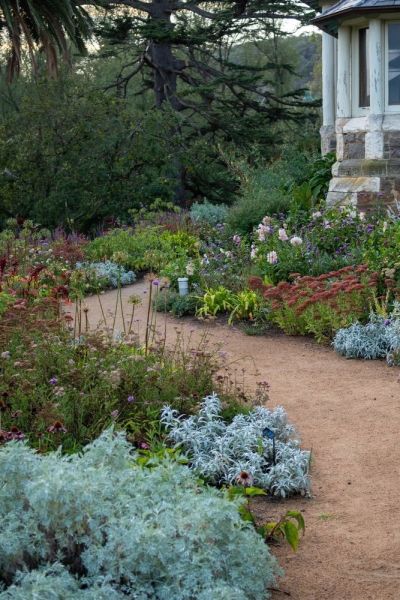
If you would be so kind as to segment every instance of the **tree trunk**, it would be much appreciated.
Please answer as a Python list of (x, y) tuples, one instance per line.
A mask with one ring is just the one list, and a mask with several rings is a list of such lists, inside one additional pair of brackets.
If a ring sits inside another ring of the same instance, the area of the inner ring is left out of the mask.
[[(173, 54), (171, 44), (168, 40), (162, 41), (152, 40), (149, 49), (149, 57), (154, 69), (154, 88), (156, 107), (161, 108), (164, 102), (168, 102), (174, 110), (182, 110), (183, 106), (176, 96), (177, 82), (177, 74), (183, 65), (182, 61), (176, 59)], [(171, 20), (172, 11), (169, 0), (155, 0), (152, 5), (151, 16), (150, 21), (157, 32), (159, 32), (167, 37), (173, 30), (174, 26)]]

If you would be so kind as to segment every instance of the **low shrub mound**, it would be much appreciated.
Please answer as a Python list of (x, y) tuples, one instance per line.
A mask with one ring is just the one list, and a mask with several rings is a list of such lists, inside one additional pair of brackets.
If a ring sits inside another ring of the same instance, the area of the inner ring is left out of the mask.
[(0, 600), (19, 600), (31, 598), (47, 598), (77, 600), (113, 599), (169, 600), (264, 600), (278, 570), (275, 559), (270, 556), (267, 546), (251, 526), (239, 517), (238, 503), (228, 500), (220, 491), (201, 485), (187, 467), (164, 459), (150, 469), (139, 466), (135, 454), (122, 435), (108, 430), (80, 454), (61, 456), (59, 452), (39, 455), (22, 442), (11, 442), (0, 450)]
[(225, 204), (217, 205), (206, 201), (202, 203), (195, 202), (192, 206), (190, 210), (190, 215), (191, 219), (195, 222), (203, 222), (207, 223), (211, 225), (223, 224), (226, 220), (228, 215), (228, 208)]
[(89, 243), (86, 249), (86, 256), (89, 261), (100, 261), (108, 259), (134, 271), (159, 271), (171, 261), (181, 258), (188, 259), (198, 255), (197, 241), (196, 237), (184, 231), (172, 233), (158, 226), (130, 229), (115, 229)]
[(221, 417), (221, 403), (215, 394), (204, 399), (198, 414), (188, 417), (181, 416), (169, 407), (165, 407), (162, 414), (162, 422), (169, 432), (170, 440), (181, 446), (186, 453), (194, 470), (212, 484), (216, 485), (244, 483), (262, 488), (271, 494), (284, 497), (295, 494), (306, 494), (309, 490), (308, 468), (310, 456), (309, 452), (301, 450), (299, 441), (293, 437), (294, 429), (287, 421), (287, 414), (281, 406), (272, 411), (260, 406), (246, 415), (236, 415), (228, 425)]
[(369, 322), (364, 325), (358, 322), (353, 324), (349, 327), (340, 329), (336, 334), (333, 341), (333, 346), (336, 351), (347, 358), (378, 359), (385, 359), (390, 365), (398, 363), (400, 351), (400, 307), (399, 303), (395, 303), (395, 307), (392, 314), (388, 318), (371, 313)]
[(99, 289), (116, 288), (120, 286), (126, 286), (134, 283), (136, 279), (135, 272), (127, 270), (123, 267), (111, 261), (107, 260), (103, 262), (80, 262), (76, 263), (76, 269), (82, 273), (86, 280), (88, 288), (87, 287), (86, 293), (90, 293)]

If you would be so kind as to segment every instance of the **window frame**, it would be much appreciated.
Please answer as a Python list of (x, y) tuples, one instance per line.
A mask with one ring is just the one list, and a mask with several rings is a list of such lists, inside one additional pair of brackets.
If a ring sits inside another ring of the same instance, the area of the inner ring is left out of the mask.
[[(354, 117), (360, 117), (367, 116), (370, 112), (370, 106), (364, 107), (359, 106), (360, 100), (360, 65), (359, 42), (360, 38), (359, 31), (365, 29), (369, 29), (368, 24), (362, 24), (352, 27), (351, 44), (351, 66), (352, 74), (351, 72), (352, 90), (351, 89), (352, 97), (352, 113)], [(368, 44), (366, 50), (368, 54), (369, 49)]]
[(400, 25), (400, 19), (385, 21), (384, 34), (384, 99), (385, 113), (400, 113), (400, 104), (389, 104), (389, 25), (396, 24)]

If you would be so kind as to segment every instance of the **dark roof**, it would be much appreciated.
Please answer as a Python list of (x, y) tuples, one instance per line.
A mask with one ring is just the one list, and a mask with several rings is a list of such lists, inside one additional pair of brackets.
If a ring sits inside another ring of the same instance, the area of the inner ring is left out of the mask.
[(328, 8), (313, 20), (314, 24), (328, 32), (333, 34), (337, 34), (337, 29), (343, 17), (352, 14), (383, 12), (393, 12), (400, 11), (400, 0), (341, 0)]

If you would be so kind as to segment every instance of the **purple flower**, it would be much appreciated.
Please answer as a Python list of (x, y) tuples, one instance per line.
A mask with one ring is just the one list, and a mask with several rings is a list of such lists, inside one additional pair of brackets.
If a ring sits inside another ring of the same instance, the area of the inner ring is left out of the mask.
[(131, 395), (129, 395), (127, 399), (128, 404), (129, 403), (133, 403), (135, 400), (135, 396)]
[(20, 431), (17, 427), (13, 426), (7, 434), (6, 433), (8, 441), (20, 441), (24, 439), (25, 437), (24, 433)]
[(155, 286), (158, 286), (160, 282), (158, 281), (160, 280), (157, 279), (153, 280), (152, 284)]
[(119, 411), (117, 410), (115, 410), (111, 412), (111, 416), (113, 419), (117, 419), (119, 415)]
[(385, 319), (384, 324), (385, 326), (389, 326), (391, 324), (391, 320), (389, 319)]
[(53, 376), (49, 381), (50, 384), (53, 385), (57, 385), (58, 381), (57, 377)]
[(140, 443), (140, 448), (143, 449), (149, 449), (150, 447), (147, 443), (143, 442)]

